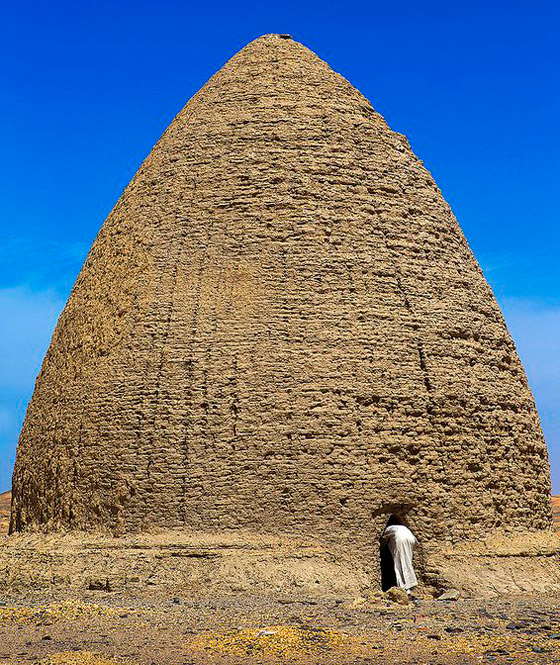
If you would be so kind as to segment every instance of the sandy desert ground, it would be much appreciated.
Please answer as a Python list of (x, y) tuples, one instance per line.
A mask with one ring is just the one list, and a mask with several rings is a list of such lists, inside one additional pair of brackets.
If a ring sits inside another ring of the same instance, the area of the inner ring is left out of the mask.
[[(404, 605), (388, 595), (374, 592), (362, 597), (314, 597), (295, 599), (253, 594), (194, 597), (176, 590), (172, 592), (154, 586), (135, 592), (131, 590), (82, 589), (63, 592), (60, 588), (0, 593), (0, 664), (41, 663), (45, 665), (156, 665), (289, 663), (354, 664), (424, 664), (443, 665), (485, 663), (560, 663), (560, 598), (542, 595), (509, 596), (438, 601), (430, 597), (419, 597)], [(6, 527), (9, 495), (0, 495), (2, 528)], [(555, 497), (557, 519), (560, 506), (559, 497)]]

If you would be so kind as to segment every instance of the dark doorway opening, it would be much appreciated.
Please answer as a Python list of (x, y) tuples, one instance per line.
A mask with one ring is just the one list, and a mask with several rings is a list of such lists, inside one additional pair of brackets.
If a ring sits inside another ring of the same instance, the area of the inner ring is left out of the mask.
[[(387, 543), (383, 539), (383, 533), (380, 542), (380, 554), (381, 576), (381, 587), (384, 592), (397, 585), (393, 558)], [(401, 524), (401, 522), (393, 515), (391, 515), (386, 523), (385, 527), (392, 525)]]

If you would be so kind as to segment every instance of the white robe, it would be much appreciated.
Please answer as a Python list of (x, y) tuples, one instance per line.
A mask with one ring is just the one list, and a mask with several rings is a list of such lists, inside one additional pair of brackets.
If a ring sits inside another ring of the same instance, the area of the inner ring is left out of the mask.
[(397, 584), (401, 588), (408, 590), (418, 585), (418, 581), (414, 571), (412, 561), (413, 553), (413, 549), (417, 544), (417, 539), (407, 527), (403, 525), (392, 525), (385, 528), (383, 535), (387, 542), (393, 558)]

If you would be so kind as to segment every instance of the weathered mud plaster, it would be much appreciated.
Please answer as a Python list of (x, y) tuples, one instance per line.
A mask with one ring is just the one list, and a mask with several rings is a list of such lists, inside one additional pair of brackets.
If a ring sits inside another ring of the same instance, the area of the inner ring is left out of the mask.
[(265, 35), (241, 50), (184, 106), (140, 168), (100, 230), (60, 319), (42, 368), (20, 438), (14, 477), (11, 529), (101, 529), (121, 534), (164, 528), (306, 537), (340, 547), (375, 575), (378, 568), (378, 537), (390, 513), (398, 513), (424, 544), (481, 537), (491, 530), (547, 530), (551, 524), (548, 454), (530, 388), (499, 307), (453, 215), (432, 178), (401, 135), (395, 133), (357, 90), (303, 45), (279, 35)]

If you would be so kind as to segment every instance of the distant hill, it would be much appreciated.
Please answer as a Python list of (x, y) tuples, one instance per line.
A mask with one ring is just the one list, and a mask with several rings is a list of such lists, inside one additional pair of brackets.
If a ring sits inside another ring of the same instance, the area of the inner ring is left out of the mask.
[(0, 534), (6, 533), (8, 529), (9, 524), (9, 520), (11, 500), (11, 491), (0, 493)]
[(553, 517), (556, 530), (560, 530), (560, 495), (551, 496), (552, 499)]

